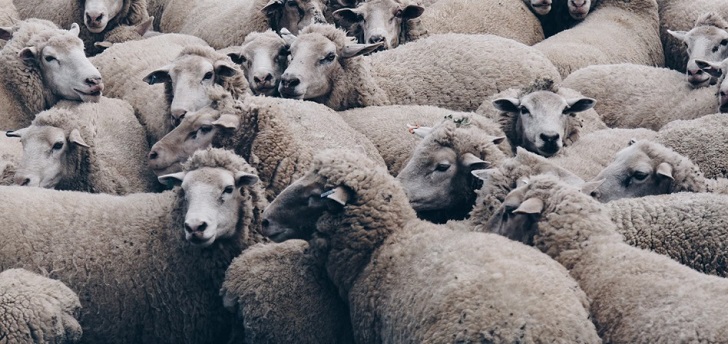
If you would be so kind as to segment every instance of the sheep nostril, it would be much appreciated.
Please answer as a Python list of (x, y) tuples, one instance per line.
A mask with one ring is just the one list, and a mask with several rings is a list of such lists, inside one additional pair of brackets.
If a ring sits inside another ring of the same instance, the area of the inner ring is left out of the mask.
[(159, 155), (158, 152), (154, 151), (150, 152), (148, 158), (150, 159), (148, 160), (153, 160), (157, 159)]
[(28, 178), (26, 178), (22, 181), (21, 186), (26, 186), (30, 183), (30, 179)]
[(270, 224), (270, 223), (267, 219), (263, 219), (261, 223), (261, 224), (264, 228), (268, 228)]

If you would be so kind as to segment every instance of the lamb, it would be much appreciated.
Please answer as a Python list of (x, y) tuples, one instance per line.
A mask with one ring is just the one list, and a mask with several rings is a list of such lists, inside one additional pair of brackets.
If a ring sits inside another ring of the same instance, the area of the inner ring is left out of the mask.
[(629, 64), (591, 66), (578, 70), (564, 79), (562, 86), (571, 88), (598, 100), (595, 109), (607, 126), (625, 128), (643, 128), (658, 130), (671, 121), (693, 119), (717, 112), (716, 99), (716, 87), (695, 89), (687, 82), (682, 74), (670, 69)]
[(539, 22), (523, 3), (516, 1), (503, 2), (496, 0), (453, 0), (436, 3), (426, 8), (405, 0), (370, 0), (360, 4), (355, 8), (345, 8), (337, 10), (332, 14), (357, 38), (359, 43), (370, 43), (385, 42), (379, 49), (383, 50), (395, 48), (399, 45), (428, 35), (450, 33), (473, 34), (491, 34), (511, 39), (530, 46), (543, 40), (544, 35)]
[(276, 195), (303, 173), (310, 163), (314, 153), (325, 148), (363, 149), (369, 157), (381, 165), (385, 165), (377, 150), (367, 138), (350, 127), (332, 110), (317, 103), (266, 97), (249, 97), (237, 102), (227, 93), (218, 89), (212, 106), (186, 115), (179, 126), (152, 147), (149, 156), (149, 165), (158, 176), (179, 170), (179, 164), (196, 151), (210, 146), (231, 149), (249, 161), (257, 169), (269, 199), (273, 199)]
[(44, 20), (30, 19), (21, 22), (11, 29), (0, 27), (0, 38), (9, 40), (0, 52), (0, 78), (4, 79), (0, 86), (0, 100), (3, 110), (0, 120), (0, 130), (12, 130), (28, 126), (36, 113), (46, 110), (62, 99), (94, 102), (98, 101), (104, 88), (100, 73), (84, 55), (82, 43), (78, 37), (79, 27), (75, 23), (68, 31), (60, 29), (50, 22)]
[(584, 308), (589, 303), (562, 267), (533, 250), (491, 234), (458, 232), (417, 219), (402, 188), (386, 170), (360, 154), (330, 150), (317, 155), (309, 172), (285, 190), (264, 212), (263, 233), (276, 241), (315, 230), (310, 243), (315, 255), (323, 259), (327, 274), (349, 307), (355, 340), (359, 343), (480, 342), (556, 342), (566, 340), (576, 343), (594, 343), (601, 342)]
[(307, 242), (300, 240), (292, 240), (277, 244), (259, 244), (245, 250), (228, 268), (221, 292), (223, 304), (238, 317), (233, 324), (233, 334), (229, 343), (233, 344), (242, 343), (353, 343), (351, 328), (347, 307), (339, 297), (335, 288), (327, 277), (321, 261), (311, 254)]
[(694, 27), (688, 31), (677, 31), (667, 30), (667, 33), (680, 41), (685, 43), (689, 55), (686, 69), (687, 73), (687, 80), (696, 88), (704, 87), (715, 84), (718, 79), (705, 72), (695, 63), (697, 59), (713, 62), (721, 61), (728, 57), (728, 26), (728, 22), (720, 14), (713, 12), (709, 12), (700, 16), (695, 23)]
[(323, 13), (327, 8), (323, 0), (234, 0), (218, 2), (212, 2), (204, 0), (169, 0), (164, 9), (160, 24), (161, 31), (189, 34), (202, 38), (214, 48), (219, 49), (242, 44), (244, 39), (249, 33), (271, 29), (277, 32), (284, 28), (295, 34), (311, 23), (326, 23)]
[(611, 164), (602, 170), (593, 180), (601, 184), (589, 193), (602, 203), (626, 197), (641, 197), (651, 195), (667, 194), (684, 191), (689, 192), (703, 192), (728, 193), (728, 179), (709, 179), (705, 178), (699, 167), (692, 163), (689, 159), (658, 143), (647, 141), (631, 141), (629, 146), (618, 153)]
[(590, 314), (603, 341), (610, 343), (654, 343), (675, 340), (693, 343), (703, 342), (718, 343), (728, 338), (728, 330), (723, 317), (728, 296), (728, 281), (720, 277), (705, 275), (680, 264), (665, 256), (633, 247), (625, 243), (609, 216), (600, 204), (575, 188), (566, 185), (549, 176), (535, 176), (526, 185), (513, 191), (498, 213), (509, 216), (495, 215), (491, 222), (491, 230), (523, 242), (529, 242), (567, 268), (591, 301)]
[(63, 283), (42, 276), (23, 269), (10, 269), (0, 273), (0, 308), (3, 312), (0, 318), (0, 337), (3, 343), (24, 344), (47, 343), (77, 343), (81, 339), (82, 329), (76, 319), (81, 306), (78, 296)]
[(119, 25), (136, 25), (148, 18), (146, 0), (89, 0), (79, 1), (57, 0), (16, 0), (15, 5), (22, 19), (36, 18), (48, 20), (62, 27), (68, 27), (74, 23), (81, 22), (85, 24), (80, 31), (80, 36), (84, 43), (87, 54), (94, 55), (100, 51), (93, 44), (103, 39), (104, 32), (108, 31)]
[(253, 32), (246, 36), (242, 46), (228, 48), (228, 56), (236, 63), (242, 65), (245, 72), (246, 78), (254, 95), (278, 96), (278, 87), (281, 76), (287, 65), (288, 50), (289, 46), (283, 38), (271, 30), (263, 32)]
[(664, 47), (665, 57), (667, 67), (678, 71), (685, 72), (688, 61), (688, 55), (685, 49), (685, 45), (682, 41), (668, 33), (668, 30), (682, 30), (689, 31), (694, 27), (695, 19), (707, 12), (714, 12), (724, 15), (728, 15), (728, 4), (722, 1), (706, 0), (658, 0), (659, 7), (660, 29), (660, 35), (662, 43)]
[(557, 67), (563, 79), (572, 72), (590, 65), (603, 64), (631, 63), (652, 66), (664, 66), (664, 55), (659, 37), (658, 9), (655, 0), (604, 0), (598, 8), (586, 18), (583, 22), (572, 29), (561, 32), (533, 46), (544, 53)]
[(473, 190), (477, 180), (471, 175), (472, 171), (498, 165), (512, 152), (497, 124), (477, 115), (462, 114), (464, 115), (450, 115), (432, 128), (419, 128), (414, 132), (423, 138), (411, 154), (411, 159), (397, 176), (397, 180), (401, 183), (412, 207), (420, 218), (439, 223), (453, 219), (457, 220), (465, 218), (475, 202), (475, 194)]
[(29, 127), (6, 133), (7, 136), (20, 138), (23, 145), (22, 161), (18, 165), (14, 180), (18, 185), (97, 193), (123, 194), (154, 191), (156, 184), (156, 179), (146, 163), (146, 155), (149, 149), (145, 139), (145, 132), (137, 120), (130, 105), (123, 100), (103, 98), (99, 103), (60, 102), (52, 109), (39, 113)]
[(687, 157), (700, 168), (706, 178), (728, 178), (728, 163), (725, 152), (728, 151), (728, 131), (724, 130), (728, 125), (728, 117), (723, 114), (715, 114), (688, 121), (673, 121), (662, 128), (653, 140), (670, 148), (676, 152)]
[[(548, 157), (558, 154), (564, 146), (569, 146), (579, 138), (583, 124), (582, 113), (593, 108), (596, 102), (594, 99), (584, 97), (572, 90), (562, 89), (555, 85), (553, 80), (547, 79), (538, 79), (526, 87), (520, 89), (503, 91), (509, 96), (498, 95), (494, 96), (495, 100), (491, 102), (486, 101), (479, 110), (491, 104), (495, 109), (501, 111), (495, 116), (488, 117), (499, 122), (509, 141), (512, 148), (520, 146), (538, 154)], [(591, 130), (607, 128), (595, 112), (592, 111), (585, 116), (591, 125)], [(516, 96), (511, 95), (517, 92)]]
[(589, 13), (593, 11), (599, 4), (601, 0), (523, 0), (527, 6), (538, 18), (543, 28), (545, 37), (550, 37), (562, 31), (573, 27), (585, 19)]
[(283, 97), (313, 100), (324, 104), (338, 111), (355, 107), (396, 104), (405, 105), (431, 105), (458, 111), (471, 111), (476, 109), (482, 100), (504, 88), (524, 84), (540, 77), (561, 81), (557, 70), (540, 52), (517, 42), (495, 36), (450, 34), (432, 36), (389, 51), (381, 52), (368, 57), (357, 56), (377, 49), (381, 43), (371, 45), (350, 44), (344, 32), (329, 25), (313, 24), (303, 30), (291, 45), (291, 59), (288, 67), (282, 76), (279, 91)]
[(224, 308), (218, 293), (229, 263), (246, 248), (262, 240), (259, 234), (260, 215), (267, 204), (254, 171), (243, 159), (228, 151), (207, 150), (196, 153), (186, 164), (182, 172), (160, 178), (163, 183), (182, 184), (181, 188), (160, 194), (140, 194), (116, 196), (20, 187), (0, 187), (0, 220), (3, 224), (0, 233), (5, 240), (0, 248), (0, 269), (19, 268), (49, 271), (49, 277), (61, 281), (78, 293), (83, 308), (79, 320), (87, 343), (221, 343), (228, 339), (232, 317)]

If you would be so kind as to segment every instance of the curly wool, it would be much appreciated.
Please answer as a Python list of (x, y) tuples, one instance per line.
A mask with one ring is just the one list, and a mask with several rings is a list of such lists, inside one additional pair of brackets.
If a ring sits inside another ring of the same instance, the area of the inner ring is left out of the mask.
[[(12, 0), (0, 0), (0, 26), (5, 27), (11, 27), (19, 20), (19, 16), (15, 7)], [(5, 46), (6, 41), (0, 39), (0, 50)]]
[(50, 279), (23, 269), (10, 269), (0, 273), (0, 309), (4, 310), (0, 318), (0, 337), (5, 343), (22, 344), (49, 343), (66, 343), (70, 344), (79, 342), (83, 332), (77, 320), (81, 305), (78, 296), (62, 282)]
[(688, 121), (679, 120), (670, 123), (661, 129), (654, 140), (672, 149), (676, 152), (687, 157), (700, 168), (706, 178), (728, 178), (728, 158), (725, 153), (728, 149), (728, 131), (715, 129), (728, 126), (728, 117), (724, 114), (714, 114)]

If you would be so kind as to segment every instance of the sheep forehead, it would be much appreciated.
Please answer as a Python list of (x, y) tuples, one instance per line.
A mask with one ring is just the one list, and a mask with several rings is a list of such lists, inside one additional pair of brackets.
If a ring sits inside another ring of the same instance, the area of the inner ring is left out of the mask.
[(187, 191), (194, 190), (199, 190), (204, 193), (211, 192), (217, 190), (221, 190), (230, 185), (235, 185), (235, 182), (233, 172), (227, 170), (222, 168), (203, 167), (203, 168), (188, 172), (183, 179), (182, 188)]
[(557, 113), (560, 114), (568, 105), (563, 97), (555, 93), (547, 91), (537, 91), (524, 96), (521, 100), (521, 105), (529, 109), (532, 113), (545, 114)]
[(359, 13), (366, 17), (375, 13), (381, 13), (393, 15), (395, 9), (401, 8), (401, 4), (393, 0), (371, 0), (361, 4), (357, 8)]
[(292, 53), (297, 57), (316, 58), (316, 59), (330, 52), (337, 52), (337, 47), (333, 42), (322, 35), (315, 33), (301, 35), (293, 44), (291, 48)]
[(251, 53), (263, 51), (270, 52), (278, 53), (285, 45), (285, 41), (280, 37), (274, 33), (269, 34), (262, 34), (258, 35), (244, 45), (242, 49), (243, 53)]
[(715, 42), (716, 43), (728, 38), (728, 31), (712, 26), (701, 26), (691, 29), (687, 34), (685, 39), (689, 45), (693, 45), (699, 43), (703, 43), (707, 44)]
[(450, 147), (439, 145), (437, 145), (433, 147), (432, 146), (419, 150), (416, 155), (413, 155), (413, 158), (417, 157), (416, 158), (419, 163), (423, 165), (427, 165), (429, 163), (439, 163), (445, 161), (451, 162), (452, 163), (456, 161), (458, 155), (455, 150)]
[(73, 51), (78, 49), (82, 50), (84, 49), (82, 41), (77, 37), (67, 32), (62, 33), (64, 34), (55, 35), (51, 37), (45, 42), (39, 45), (38, 47), (43, 50), (48, 49), (52, 49), (57, 53), (64, 54), (68, 54)]
[(41, 144), (52, 145), (59, 141), (65, 141), (67, 135), (63, 129), (57, 127), (49, 126), (34, 126), (29, 127), (27, 131), (21, 139), (24, 145), (32, 142), (37, 144)]
[(186, 75), (186, 74), (195, 76), (198, 75), (202, 75), (208, 72), (213, 71), (213, 64), (207, 59), (203, 57), (196, 55), (186, 55), (180, 57), (174, 62), (174, 66), (170, 71), (170, 75), (175, 76)]
[(641, 171), (651, 171), (653, 163), (652, 160), (646, 152), (645, 153), (637, 143), (624, 149), (617, 154), (614, 163), (617, 166), (622, 166), (625, 170), (632, 171), (638, 170)]

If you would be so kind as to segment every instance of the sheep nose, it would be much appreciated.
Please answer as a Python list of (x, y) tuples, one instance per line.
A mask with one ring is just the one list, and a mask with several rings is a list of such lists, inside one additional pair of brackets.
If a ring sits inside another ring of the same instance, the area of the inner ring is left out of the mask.
[(186, 221), (185, 223), (185, 227), (186, 231), (190, 233), (194, 233), (198, 232), (201, 233), (205, 231), (205, 230), (208, 226), (207, 222), (203, 221)]
[(374, 35), (370, 37), (369, 42), (371, 44), (382, 42), (386, 39), (381, 35)]
[(256, 84), (260, 84), (262, 83), (271, 81), (273, 78), (273, 77), (271, 73), (267, 73), (264, 75), (258, 75), (254, 76), (254, 81)]
[(14, 179), (14, 181), (16, 185), (24, 186), (28, 186), (30, 183), (31, 179), (26, 177), (20, 176), (16, 176)]
[(263, 219), (261, 222), (261, 224), (264, 229), (269, 227), (270, 226), (270, 222), (266, 219)]
[(88, 23), (97, 23), (101, 21), (103, 19), (104, 15), (103, 13), (97, 12), (93, 11), (95, 12), (86, 12), (86, 18)]
[(93, 77), (85, 79), (85, 83), (89, 86), (96, 86), (100, 84), (101, 84), (102, 80), (101, 77)]
[(581, 7), (585, 5), (586, 3), (586, 1), (584, 0), (572, 0), (572, 4), (576, 7)]
[(148, 159), (151, 160), (155, 160), (159, 157), (159, 153), (155, 150), (152, 150), (148, 155)]
[(541, 135), (540, 133), (540, 138), (546, 143), (552, 143), (557, 141), (560, 137), (561, 136), (557, 133), (542, 133)]
[(186, 110), (182, 109), (174, 109), (170, 111), (175, 123), (178, 124), (185, 116), (187, 112)]
[(702, 75), (704, 73), (703, 70), (699, 69), (688, 69), (688, 76), (693, 76)]
[(300, 84), (300, 80), (298, 77), (292, 76), (284, 76), (284, 77), (281, 82), (284, 88), (294, 88)]

